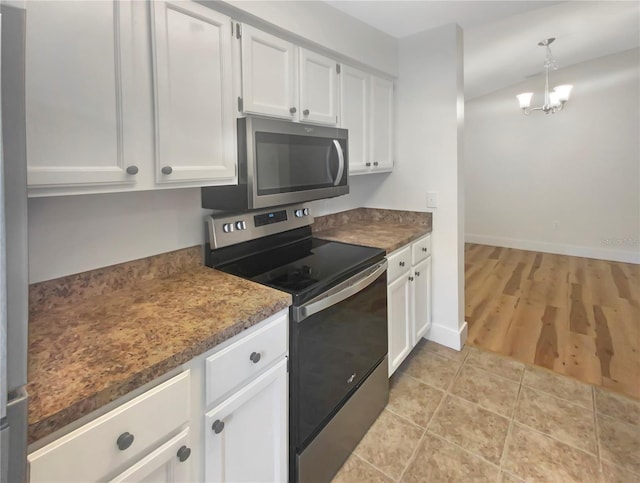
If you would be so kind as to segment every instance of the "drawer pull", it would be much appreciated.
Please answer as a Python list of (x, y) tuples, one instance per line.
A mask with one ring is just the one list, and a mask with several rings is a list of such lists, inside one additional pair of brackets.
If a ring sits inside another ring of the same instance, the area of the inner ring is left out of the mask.
[(310, 110), (308, 109), (304, 109), (303, 112), (304, 115), (307, 116), (310, 114)]
[(181, 463), (185, 461), (189, 458), (191, 453), (191, 449), (184, 445), (179, 448), (179, 449), (177, 453), (177, 457)]
[(213, 423), (212, 428), (215, 434), (219, 434), (220, 433), (224, 430), (224, 426), (225, 426), (224, 422), (220, 420), (217, 420)]
[(400, 261), (399, 264), (400, 267), (404, 267), (405, 266), (405, 262), (404, 261)]
[(295, 114), (297, 111), (296, 107), (291, 107), (289, 110), (291, 114)]
[(416, 271), (415, 274), (418, 278), (420, 276), (420, 272), (418, 271)]
[(258, 352), (252, 352), (250, 356), (250, 359), (254, 364), (259, 362), (261, 357), (261, 354)]
[(427, 252), (427, 248), (426, 247), (422, 247), (421, 249), (423, 252)]
[(118, 438), (116, 442), (119, 449), (119, 450), (123, 451), (129, 448), (133, 442), (134, 440), (134, 435), (128, 432), (123, 432)]
[(412, 276), (410, 276), (409, 279), (409, 281), (413, 282), (414, 281), (414, 277)]
[(168, 175), (172, 173), (172, 167), (170, 166), (163, 166), (161, 170), (162, 174)]

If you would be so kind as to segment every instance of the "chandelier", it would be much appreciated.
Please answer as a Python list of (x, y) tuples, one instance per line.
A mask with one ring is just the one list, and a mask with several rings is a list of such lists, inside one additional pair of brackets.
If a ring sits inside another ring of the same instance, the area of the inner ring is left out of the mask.
[(550, 44), (554, 42), (555, 38), (549, 38), (539, 42), (538, 45), (546, 48), (546, 54), (544, 63), (545, 75), (544, 105), (537, 107), (530, 107), (533, 94), (532, 92), (522, 93), (516, 96), (519, 102), (520, 107), (526, 116), (533, 111), (541, 111), (546, 114), (558, 112), (563, 109), (564, 104), (568, 101), (573, 85), (562, 85), (556, 86), (552, 92), (549, 92), (549, 69), (558, 70), (557, 64), (551, 53)]

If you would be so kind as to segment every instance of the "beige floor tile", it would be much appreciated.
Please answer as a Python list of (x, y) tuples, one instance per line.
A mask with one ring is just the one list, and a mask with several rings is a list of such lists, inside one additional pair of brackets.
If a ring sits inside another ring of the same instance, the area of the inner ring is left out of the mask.
[(503, 471), (500, 475), (500, 483), (524, 483), (524, 480), (523, 480)]
[(495, 464), (499, 465), (509, 425), (509, 420), (479, 407), (469, 402), (449, 394), (439, 408), (428, 427), (429, 431), (478, 455)]
[(596, 455), (596, 437), (593, 411), (567, 401), (524, 386), (521, 391), (515, 415), (515, 420), (566, 443)]
[(417, 351), (422, 345), (423, 350), (435, 353), (441, 356), (455, 361), (461, 363), (463, 362), (469, 351), (469, 346), (465, 346), (459, 351), (439, 344), (432, 341), (427, 341), (423, 339), (416, 348)]
[(511, 417), (516, 401), (520, 384), (512, 380), (507, 379), (474, 367), (465, 365), (457, 376), (450, 391), (454, 394), (467, 400), (478, 404), (484, 408), (509, 418)]
[(356, 455), (352, 454), (336, 475), (332, 481), (332, 483), (361, 483), (365, 482), (374, 483), (390, 483), (394, 481), (376, 469)]
[(615, 465), (626, 469), (635, 473), (640, 474), (640, 426), (632, 425), (598, 413), (597, 417), (598, 431), (598, 435), (600, 446), (600, 454), (601, 458)]
[(389, 401), (387, 409), (403, 417), (424, 428), (426, 428), (434, 412), (445, 393), (440, 390), (427, 385), (405, 373), (395, 373), (390, 382), (390, 390)]
[(421, 350), (423, 351), (414, 352), (403, 362), (398, 371), (404, 372), (434, 387), (446, 390), (449, 386), (455, 375), (461, 363), (459, 363), (438, 355), (432, 352)]
[(509, 379), (519, 382), (524, 368), (524, 364), (518, 361), (487, 351), (482, 350), (475, 348), (471, 348), (464, 365), (480, 368)]
[(599, 387), (595, 387), (596, 409), (598, 412), (632, 424), (640, 425), (640, 401), (635, 400)]
[(527, 428), (515, 424), (509, 439), (503, 465), (503, 469), (527, 481), (558, 483), (587, 483), (599, 481), (599, 469), (596, 457), (580, 450), (573, 448)]
[(592, 389), (590, 385), (581, 382), (568, 377), (557, 374), (550, 371), (531, 366), (526, 366), (523, 383), (525, 385), (569, 401), (587, 408), (593, 408), (592, 395)]
[(354, 453), (387, 475), (395, 479), (399, 478), (419, 442), (424, 430), (410, 423), (398, 416), (388, 411), (384, 410), (356, 448)]
[(640, 475), (633, 474), (629, 471), (619, 467), (612, 465), (604, 460), (602, 463), (602, 474), (604, 483), (637, 483), (640, 479)]
[(433, 435), (426, 433), (414, 459), (402, 478), (402, 482), (413, 482), (417, 483), (430, 482), (495, 482), (499, 472), (499, 468)]

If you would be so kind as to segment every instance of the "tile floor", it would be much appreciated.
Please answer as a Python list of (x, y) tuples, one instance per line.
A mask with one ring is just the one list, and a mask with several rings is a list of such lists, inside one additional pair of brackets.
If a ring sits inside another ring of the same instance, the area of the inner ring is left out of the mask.
[(392, 377), (389, 403), (334, 479), (334, 483), (375, 482), (466, 482), (470, 481), (509, 482), (640, 482), (640, 402), (533, 366), (474, 348), (465, 348), (461, 353), (423, 340)]

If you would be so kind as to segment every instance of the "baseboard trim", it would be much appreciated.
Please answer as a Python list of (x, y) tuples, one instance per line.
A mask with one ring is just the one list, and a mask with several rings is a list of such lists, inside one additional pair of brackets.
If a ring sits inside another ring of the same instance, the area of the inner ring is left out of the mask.
[(468, 326), (465, 320), (458, 330), (453, 329), (447, 326), (433, 323), (424, 337), (429, 340), (456, 350), (461, 350), (464, 345), (467, 338), (467, 334)]
[(593, 247), (588, 247), (517, 239), (471, 234), (465, 234), (465, 242), (525, 250), (589, 258), (622, 262), (627, 263), (640, 264), (640, 252)]

